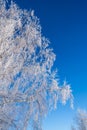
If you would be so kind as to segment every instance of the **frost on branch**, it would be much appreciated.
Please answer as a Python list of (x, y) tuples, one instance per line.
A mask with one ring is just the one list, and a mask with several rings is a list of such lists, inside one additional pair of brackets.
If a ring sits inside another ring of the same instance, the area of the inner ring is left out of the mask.
[(83, 110), (79, 109), (77, 115), (75, 119), (76, 122), (75, 123), (76, 126), (73, 126), (71, 130), (73, 130), (74, 127), (74, 130), (87, 130), (87, 112)]
[(52, 71), (52, 67), (55, 60), (55, 54), (54, 54), (52, 49), (50, 49), (49, 44), (49, 40), (42, 36), (41, 31), (41, 26), (39, 25), (39, 21), (37, 17), (34, 15), (34, 11), (27, 12), (26, 10), (22, 10), (18, 8), (16, 4), (12, 2), (10, 6), (7, 10), (6, 5), (6, 4), (4, 0), (0, 0), (0, 129), (5, 130), (11, 129), (12, 130), (26, 130), (29, 123), (32, 124), (34, 130), (41, 130), (41, 120), (44, 115), (51, 109), (55, 107), (56, 107), (57, 103), (58, 100), (62, 100), (62, 103), (66, 104), (66, 101), (72, 97), (71, 89), (70, 86), (65, 84), (64, 87), (60, 88), (58, 84), (59, 84), (57, 79), (56, 78), (56, 73)]

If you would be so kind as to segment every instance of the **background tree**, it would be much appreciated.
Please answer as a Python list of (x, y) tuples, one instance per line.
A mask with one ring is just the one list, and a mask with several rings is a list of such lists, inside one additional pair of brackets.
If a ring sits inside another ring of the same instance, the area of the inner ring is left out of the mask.
[(19, 9), (19, 8), (15, 3), (11, 2), (11, 4), (7, 6), (6, 1), (4, 0), (0, 0), (0, 129), (3, 130), (26, 130), (29, 123), (32, 124), (34, 130), (41, 130), (41, 120), (43, 116), (47, 114), (47, 112), (51, 109), (56, 108), (57, 102), (59, 99), (64, 105), (68, 99), (71, 99), (71, 106), (72, 104), (72, 92), (70, 87), (71, 86), (66, 84), (66, 82), (64, 82), (63, 86), (59, 88), (59, 79), (56, 78), (56, 72), (52, 70), (54, 69), (52, 67), (56, 57), (51, 48), (50, 50), (49, 44), (49, 40), (42, 36), (41, 29), (41, 27), (39, 23), (39, 19), (34, 15), (34, 11), (29, 11)]
[(87, 112), (79, 109), (77, 115), (75, 119), (76, 123), (76, 127), (72, 127), (72, 130), (73, 130), (73, 128), (76, 130), (87, 130)]

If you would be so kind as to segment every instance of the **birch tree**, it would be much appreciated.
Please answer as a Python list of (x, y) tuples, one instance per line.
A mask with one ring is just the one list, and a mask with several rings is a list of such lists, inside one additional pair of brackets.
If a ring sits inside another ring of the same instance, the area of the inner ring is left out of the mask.
[(49, 43), (50, 43), (48, 39), (43, 36), (41, 31), (41, 27), (39, 23), (39, 19), (34, 15), (34, 11), (29, 11), (20, 9), (14, 2), (11, 2), (7, 9), (7, 4), (5, 0), (0, 0), (0, 130), (27, 130), (27, 126), (30, 124), (34, 130), (42, 130), (41, 123), (43, 122), (41, 122), (44, 116), (51, 110), (57, 106), (57, 102), (59, 101), (64, 104), (65, 104), (67, 100), (71, 99), (71, 106), (72, 104), (72, 91), (70, 85), (69, 85), (65, 83), (61, 86), (59, 86), (59, 80), (57, 77), (56, 71), (53, 70), (53, 65), (56, 58), (56, 56), (54, 53), (52, 48), (50, 48)]

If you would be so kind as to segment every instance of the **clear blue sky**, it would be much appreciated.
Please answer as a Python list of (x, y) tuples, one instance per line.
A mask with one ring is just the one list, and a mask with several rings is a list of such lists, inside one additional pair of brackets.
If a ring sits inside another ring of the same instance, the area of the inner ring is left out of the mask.
[(52, 111), (46, 118), (43, 126), (44, 130), (70, 130), (70, 126), (73, 121), (72, 121), (76, 111), (78, 108), (87, 109), (87, 59), (87, 0), (60, 0), (15, 0), (18, 5), (22, 8), (28, 9), (34, 9), (35, 11), (35, 15), (39, 17), (42, 28), (42, 32), (46, 37), (50, 39), (51, 43), (51, 45), (54, 49), (55, 54), (56, 52), (57, 58), (55, 63), (55, 67), (57, 67), (59, 71), (59, 76), (61, 80), (61, 82), (65, 79), (71, 84), (73, 92), (74, 98), (74, 110), (70, 109), (69, 103), (65, 106), (60, 105), (62, 104), (58, 104), (58, 107), (56, 111)]

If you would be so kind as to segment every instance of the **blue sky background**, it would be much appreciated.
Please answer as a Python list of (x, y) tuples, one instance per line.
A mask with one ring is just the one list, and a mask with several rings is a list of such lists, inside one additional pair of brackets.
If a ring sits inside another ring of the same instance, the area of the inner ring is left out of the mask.
[(34, 9), (35, 10), (35, 14), (39, 19), (40, 17), (40, 23), (42, 27), (42, 31), (43, 35), (50, 39), (51, 43), (51, 45), (54, 49), (54, 53), (55, 52), (57, 56), (55, 64), (55, 67), (57, 67), (59, 72), (60, 82), (62, 83), (65, 79), (71, 84), (73, 92), (74, 98), (74, 109), (73, 111), (70, 107), (68, 102), (65, 107), (60, 104), (58, 104), (58, 106), (57, 110), (53, 111), (50, 113), (48, 115), (45, 119), (44, 124), (43, 126), (44, 130), (70, 130), (71, 125), (73, 122), (73, 118), (78, 108), (85, 109), (87, 109), (87, 1), (81, 0), (53, 0), (15, 0), (18, 5), (22, 8), (30, 10), (30, 9)]

